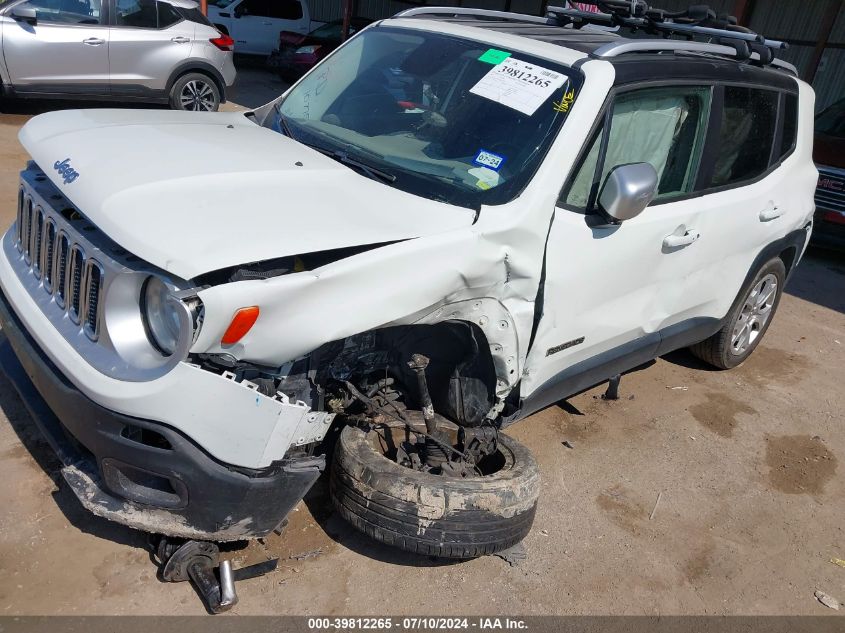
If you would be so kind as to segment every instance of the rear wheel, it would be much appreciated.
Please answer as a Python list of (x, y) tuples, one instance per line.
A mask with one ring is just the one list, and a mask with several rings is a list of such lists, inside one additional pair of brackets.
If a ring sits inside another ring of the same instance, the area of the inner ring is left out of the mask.
[(786, 274), (785, 266), (781, 258), (774, 258), (764, 265), (740, 293), (723, 328), (713, 336), (691, 347), (691, 352), (699, 358), (720, 369), (729, 369), (737, 366), (746, 360), (756, 348), (767, 331), (782, 295)]
[(190, 111), (204, 111), (209, 112), (218, 110), (220, 103), (220, 92), (215, 82), (209, 77), (201, 73), (188, 73), (175, 81), (171, 89), (170, 98), (170, 105), (172, 109)]
[[(534, 519), (540, 487), (539, 468), (529, 450), (511, 438), (500, 434), (496, 450), (479, 461), (472, 476), (451, 476), (417, 469), (398, 463), (397, 452), (409, 439), (404, 425), (378, 425), (369, 430), (351, 426), (344, 428), (336, 448), (331, 477), (332, 500), (339, 513), (356, 528), (382, 543), (420, 554), (462, 559), (495, 553), (518, 543), (528, 534)], [(425, 425), (415, 424), (415, 429), (424, 429)]]

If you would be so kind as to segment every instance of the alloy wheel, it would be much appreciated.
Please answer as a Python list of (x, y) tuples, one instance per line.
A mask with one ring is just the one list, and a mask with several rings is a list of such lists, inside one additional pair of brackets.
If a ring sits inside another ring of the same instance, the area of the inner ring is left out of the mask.
[(213, 88), (206, 82), (199, 80), (193, 80), (186, 83), (182, 89), (180, 95), (180, 104), (183, 110), (198, 111), (213, 111), (216, 99)]
[(734, 325), (731, 340), (731, 348), (733, 355), (742, 356), (759, 338), (772, 315), (778, 291), (778, 281), (776, 275), (768, 274), (759, 281), (752, 289), (746, 298), (741, 311)]

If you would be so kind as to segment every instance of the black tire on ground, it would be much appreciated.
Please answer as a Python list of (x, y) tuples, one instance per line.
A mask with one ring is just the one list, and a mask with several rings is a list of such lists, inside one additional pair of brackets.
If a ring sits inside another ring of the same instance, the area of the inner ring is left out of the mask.
[(202, 111), (218, 111), (221, 99), (220, 91), (214, 80), (202, 73), (187, 73), (176, 80), (172, 86), (169, 98), (170, 107), (175, 110)]
[(539, 468), (529, 449), (500, 433), (499, 451), (489, 458), (496, 461), (495, 472), (483, 477), (455, 478), (420, 472), (404, 467), (385, 457), (382, 447), (385, 435), (384, 427), (369, 431), (350, 426), (344, 429), (336, 446), (330, 485), (333, 502), (339, 513), (357, 529), (378, 541), (413, 553), (447, 558), (466, 559), (495, 553), (517, 544), (528, 534), (534, 519), (540, 487)]
[[(771, 323), (780, 301), (785, 283), (786, 269), (783, 261), (779, 258), (774, 258), (763, 265), (754, 277), (743, 287), (734, 303), (722, 329), (711, 337), (689, 348), (695, 356), (718, 369), (730, 369), (739, 365), (749, 357), (759, 344)], [(777, 281), (777, 287), (768, 318), (757, 331), (756, 337), (745, 349), (738, 353), (732, 344), (734, 329), (752, 297), (750, 295), (764, 279), (772, 275)]]

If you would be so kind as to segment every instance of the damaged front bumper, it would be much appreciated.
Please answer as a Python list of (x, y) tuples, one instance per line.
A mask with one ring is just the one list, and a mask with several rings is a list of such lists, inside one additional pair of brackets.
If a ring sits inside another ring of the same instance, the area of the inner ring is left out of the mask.
[(0, 364), (62, 464), (63, 476), (84, 507), (96, 515), (143, 531), (193, 539), (227, 541), (261, 537), (275, 529), (315, 482), (324, 466), (324, 457), (307, 457), (280, 460), (266, 469), (254, 470), (230, 466), (212, 457), (182, 433), (166, 425), (117, 413), (93, 402), (67, 380), (33, 340), (11, 308), (4, 295), (0, 294), (0, 322), (7, 339), (0, 346)]

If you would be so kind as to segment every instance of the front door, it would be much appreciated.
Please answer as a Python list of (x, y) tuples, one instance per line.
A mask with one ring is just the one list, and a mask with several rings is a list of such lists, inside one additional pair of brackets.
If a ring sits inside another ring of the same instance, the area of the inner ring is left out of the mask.
[[(560, 390), (570, 393), (593, 385), (624, 369), (629, 369), (656, 356), (660, 341), (660, 330), (676, 321), (678, 299), (685, 293), (685, 272), (694, 266), (697, 242), (697, 209), (680, 201), (694, 189), (709, 117), (712, 88), (703, 86), (677, 86), (638, 89), (617, 94), (600, 130), (595, 133), (559, 202), (549, 234), (542, 297), (542, 313), (527, 361), (521, 396), (546, 397), (545, 405), (560, 399)], [(608, 173), (616, 166), (648, 161), (659, 175), (658, 197), (640, 215), (619, 225), (609, 225), (596, 211), (598, 192)]]
[(36, 9), (36, 24), (13, 19), (8, 10), (3, 20), (3, 50), (12, 85), (21, 92), (107, 94), (109, 90), (108, 26), (104, 22), (101, 0), (30, 0), (17, 6)]

